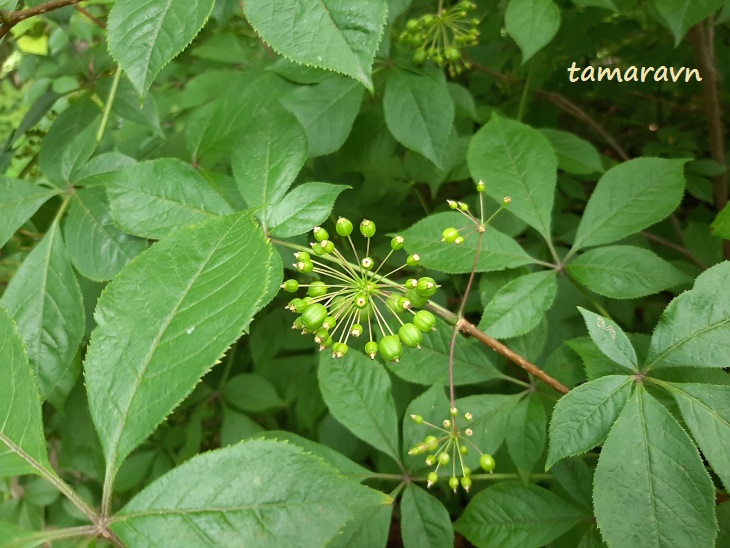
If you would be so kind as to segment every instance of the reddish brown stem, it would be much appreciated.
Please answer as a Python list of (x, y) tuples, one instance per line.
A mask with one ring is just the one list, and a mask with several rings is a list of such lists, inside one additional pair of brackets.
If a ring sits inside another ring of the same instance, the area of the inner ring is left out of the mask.
[(8, 14), (3, 14), (3, 22), (0, 26), (0, 39), (6, 35), (16, 25), (22, 21), (34, 16), (39, 15), (81, 2), (81, 0), (50, 0), (49, 2), (33, 7), (21, 10), (14, 11)]

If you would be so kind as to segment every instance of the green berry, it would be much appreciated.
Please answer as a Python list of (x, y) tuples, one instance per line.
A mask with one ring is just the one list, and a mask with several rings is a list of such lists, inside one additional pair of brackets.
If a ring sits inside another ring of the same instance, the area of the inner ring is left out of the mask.
[(434, 315), (430, 312), (426, 310), (419, 310), (415, 315), (413, 319), (413, 324), (420, 330), (425, 333), (434, 330), (436, 323), (436, 319)]
[(327, 287), (325, 283), (321, 281), (316, 281), (311, 283), (307, 291), (308, 295), (311, 297), (320, 297), (327, 294)]
[(401, 357), (403, 352), (401, 341), (397, 335), (389, 335), (381, 338), (379, 345), (379, 350), (381, 354), (386, 361), (397, 363)]
[(434, 279), (429, 277), (423, 277), (419, 279), (416, 290), (420, 296), (429, 298), (435, 294), (438, 287)]
[(401, 341), (408, 347), (413, 348), (420, 345), (423, 336), (421, 331), (412, 323), (404, 323), (400, 328), (398, 334)]
[(476, 183), (476, 188), (477, 192), (481, 193), (485, 192), (486, 186), (483, 180), (481, 180)]
[(445, 466), (449, 464), (450, 460), (450, 456), (447, 452), (443, 452), (438, 455), (438, 460), (439, 464)]
[(414, 52), (412, 60), (415, 65), (420, 65), (424, 63), (426, 59), (426, 53), (424, 49), (418, 49)]
[(438, 440), (436, 436), (430, 435), (425, 437), (424, 440), (424, 444), (426, 444), (428, 450), (432, 451), (436, 451), (438, 448)]
[(458, 209), (458, 203), (455, 201), (451, 200), (447, 200), (447, 203), (451, 209), (455, 210)]
[(460, 236), (455, 239), (454, 244), (459, 245), (460, 245), (464, 242), (464, 238), (461, 236)]
[(425, 460), (425, 464), (428, 466), (432, 466), (436, 463), (436, 459), (435, 455), (428, 455), (426, 459)]
[(416, 424), (421, 424), (424, 422), (424, 418), (420, 415), (413, 414), (412, 413), (411, 418)]
[(292, 293), (296, 292), (297, 291), (299, 287), (299, 283), (298, 281), (293, 279), (289, 279), (284, 282), (281, 286), (282, 289), (287, 292)]
[(409, 266), (413, 267), (418, 265), (420, 261), (420, 255), (413, 253), (408, 256), (406, 260), (406, 264)]
[(305, 252), (297, 252), (293, 254), (298, 261), (307, 261), (311, 260), (311, 257), (309, 253)]
[(328, 336), (318, 344), (320, 344), (320, 350), (325, 350), (323, 349), (328, 348), (333, 345), (333, 340), (331, 336)]
[(414, 278), (408, 278), (405, 283), (405, 287), (409, 289), (413, 289), (417, 287), (418, 282), (419, 281)]
[(468, 492), (472, 484), (472, 481), (470, 477), (466, 476), (462, 477), (460, 482), (462, 487), (466, 491)]
[(366, 307), (369, 303), (369, 299), (368, 295), (364, 293), (359, 293), (361, 294), (356, 295), (354, 299), (353, 304), (358, 308), (362, 309)]
[(348, 347), (345, 343), (337, 342), (332, 345), (332, 358), (340, 358), (344, 356), (348, 351)]
[(469, 207), (467, 203), (461, 202), (458, 203), (458, 208), (462, 211), (466, 212), (469, 211)]
[(333, 252), (334, 248), (334, 244), (331, 240), (325, 239), (319, 242), (319, 246), (321, 249), (323, 253), (329, 254)]
[(494, 458), (489, 454), (485, 453), (480, 456), (479, 461), (481, 468), (487, 472), (491, 473), (494, 469), (496, 465)]
[(323, 247), (321, 244), (320, 246), (321, 242), (315, 242), (311, 243), (311, 246), (313, 251), (317, 256), (321, 256), (325, 254), (325, 248), (327, 240), (322, 240), (326, 243)]
[(323, 228), (318, 226), (313, 228), (313, 234), (315, 238), (318, 242), (329, 239), (329, 235), (328, 232)]
[(395, 314), (401, 314), (406, 311), (399, 303), (400, 299), (394, 295), (393, 295), (388, 298), (386, 303), (388, 308)]
[(450, 61), (456, 61), (461, 58), (461, 53), (457, 48), (453, 47), (450, 47), (445, 50), (444, 54), (446, 59)]
[(376, 227), (374, 222), (367, 219), (364, 219), (360, 224), (360, 232), (364, 237), (369, 238), (373, 237), (376, 231)]
[(300, 272), (305, 273), (309, 273), (313, 271), (314, 266), (312, 262), (308, 260), (302, 260), (294, 264), (295, 268)]
[(406, 29), (411, 30), (413, 30), (417, 28), (418, 26), (418, 21), (414, 19), (411, 19), (407, 21), (406, 25)]
[(460, 445), (459, 450), (462, 455), (467, 455), (469, 451), (467, 446), (465, 445)]
[(431, 26), (434, 22), (434, 17), (432, 14), (428, 14), (423, 16), (421, 20), (422, 20), (423, 24), (427, 27)]
[(453, 243), (459, 235), (458, 230), (452, 227), (448, 227), (442, 231), (442, 242)]
[(391, 243), (391, 249), (394, 250), (399, 250), (403, 248), (404, 242), (404, 237), (399, 235), (392, 238)]
[(308, 306), (315, 303), (315, 299), (309, 296), (307, 296), (303, 298), (303, 299), (307, 305)]
[(294, 298), (296, 299), (291, 300), (287, 306), (288, 309), (298, 314), (302, 314), (308, 306), (304, 300), (299, 298)]
[(406, 296), (414, 307), (419, 308), (423, 307), (427, 303), (429, 299), (423, 296), (418, 293), (417, 289), (412, 289), (407, 292)]
[(471, 475), (471, 469), (467, 467), (463, 467), (462, 470), (462, 475), (465, 477), (470, 477)]
[(350, 329), (350, 334), (354, 337), (359, 337), (363, 332), (363, 326), (359, 324), (355, 324), (354, 323)]
[(324, 321), (322, 325), (323, 328), (326, 329), (330, 330), (334, 328), (336, 324), (336, 320), (335, 318), (331, 316), (327, 316)]
[(369, 257), (366, 257), (361, 260), (361, 266), (363, 269), (368, 271), (372, 269), (374, 265), (374, 263), (373, 259)]
[(339, 217), (336, 223), (336, 231), (339, 235), (343, 237), (349, 237), (353, 230), (353, 226), (352, 222), (348, 219), (343, 217)]
[(439, 478), (438, 479), (438, 474), (435, 472), (430, 472), (427, 476), (428, 486), (432, 485), (437, 483)]
[(374, 341), (369, 341), (369, 342), (365, 344), (365, 353), (369, 355), (371, 359), (375, 359), (374, 358), (378, 351), (378, 343)]
[(315, 339), (315, 343), (320, 343), (324, 341), (329, 337), (330, 337), (329, 333), (326, 329), (322, 328), (321, 328), (316, 331), (314, 341)]
[(449, 486), (455, 493), (458, 488), (460, 483), (458, 478), (452, 476), (449, 480)]
[(303, 322), (302, 324), (301, 316), (298, 316), (294, 321), (292, 325), (292, 329), (296, 330), (300, 330), (304, 329)]
[(411, 309), (413, 306), (410, 300), (406, 297), (400, 297), (398, 300), (398, 304), (401, 309), (405, 311)]
[(302, 313), (302, 320), (305, 327), (311, 331), (315, 331), (322, 326), (327, 315), (327, 309), (322, 303), (316, 303), (308, 306)]

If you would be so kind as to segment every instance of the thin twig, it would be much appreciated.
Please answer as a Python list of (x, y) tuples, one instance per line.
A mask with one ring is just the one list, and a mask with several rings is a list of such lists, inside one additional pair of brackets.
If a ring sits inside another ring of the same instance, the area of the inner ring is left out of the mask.
[(82, 0), (50, 0), (50, 1), (40, 5), (26, 9), (14, 11), (3, 16), (3, 22), (0, 26), (0, 39), (10, 32), (13, 27), (19, 23), (31, 17), (42, 14), (75, 4)]
[(75, 10), (83, 15), (96, 25), (102, 29), (106, 30), (106, 25), (103, 21), (92, 14), (87, 10), (77, 4), (74, 6)]
[(641, 231), (641, 234), (648, 239), (678, 252), (692, 261), (697, 266), (703, 270), (707, 270), (707, 266), (702, 263), (693, 253), (686, 248), (662, 237), (647, 231)]

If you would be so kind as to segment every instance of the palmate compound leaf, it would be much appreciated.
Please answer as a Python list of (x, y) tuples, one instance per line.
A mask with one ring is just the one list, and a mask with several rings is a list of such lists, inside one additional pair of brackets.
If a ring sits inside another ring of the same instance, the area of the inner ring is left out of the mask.
[(349, 0), (248, 0), (243, 4), (245, 15), (254, 29), (276, 52), (298, 63), (331, 70), (354, 78), (371, 91), (373, 90), (371, 67), (386, 21), (387, 6), (385, 0), (370, 0), (366, 2), (353, 2)]
[(214, 0), (119, 0), (112, 8), (108, 21), (108, 40), (110, 53), (124, 70), (134, 87), (141, 96), (145, 95), (160, 70), (184, 49), (201, 29), (210, 15), (215, 4)]
[(107, 466), (107, 476), (112, 478), (124, 459), (192, 390), (201, 377), (240, 335), (255, 313), (266, 304), (263, 297), (270, 285), (280, 283), (281, 271), (272, 269), (272, 249), (249, 211), (212, 219), (181, 230), (155, 244), (132, 262), (109, 284), (100, 297), (95, 314), (97, 325), (92, 335), (85, 363), (86, 382), (92, 418), (102, 444)]
[(197, 456), (157, 480), (132, 499), (114, 518), (111, 527), (127, 545), (207, 546), (218, 547), (323, 546), (356, 516), (392, 502), (389, 496), (347, 479), (319, 458), (289, 443), (266, 440), (253, 440)]
[(730, 366), (730, 282), (730, 261), (726, 261), (712, 267), (698, 276), (692, 289), (681, 294), (668, 305), (661, 317), (652, 336), (645, 367), (645, 370), (676, 366), (721, 368)]
[(644, 548), (671, 546), (713, 546), (717, 530), (714, 512), (714, 491), (712, 482), (692, 441), (665, 407), (650, 395), (639, 385), (622, 411), (604, 443), (594, 477), (594, 506), (596, 519), (603, 536), (609, 546), (640, 546)]
[(47, 455), (41, 413), (41, 403), (38, 388), (25, 351), (24, 343), (12, 319), (6, 310), (0, 306), (0, 407), (0, 477), (13, 476), (37, 472), (39, 467), (50, 468)]

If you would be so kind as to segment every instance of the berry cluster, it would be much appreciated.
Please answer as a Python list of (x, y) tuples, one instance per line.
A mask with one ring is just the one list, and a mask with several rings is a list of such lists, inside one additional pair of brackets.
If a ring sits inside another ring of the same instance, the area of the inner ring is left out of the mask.
[(476, 2), (462, 1), (446, 9), (442, 9), (436, 14), (427, 14), (417, 19), (411, 19), (407, 21), (405, 29), (399, 37), (400, 43), (414, 46), (416, 50), (413, 56), (414, 63), (418, 65), (422, 64), (427, 60), (432, 60), (440, 67), (447, 66), (451, 78), (471, 68), (470, 63), (463, 60), (460, 48), (476, 45), (478, 38), (478, 32), (479, 20), (468, 15), (477, 8)]
[[(487, 472), (492, 473), (495, 467), (495, 462), (492, 456), (483, 452), (467, 438), (473, 435), (472, 429), (466, 428), (462, 433), (457, 424), (458, 412), (457, 408), (450, 408), (450, 419), (443, 420), (443, 428), (427, 422), (419, 415), (411, 415), (411, 419), (417, 424), (425, 424), (441, 432), (441, 437), (430, 435), (408, 451), (410, 455), (415, 455), (428, 453), (425, 462), (427, 466), (435, 466), (434, 470), (427, 475), (427, 488), (439, 481), (438, 468), (451, 466), (451, 476), (448, 483), (450, 488), (456, 492), (460, 484), (468, 492), (472, 484), (471, 471), (464, 463), (463, 457), (468, 454), (470, 445), (480, 454), (479, 465)], [(468, 412), (463, 415), (465, 421), (469, 422), (474, 417)], [(459, 465), (460, 475), (457, 471), (457, 460)]]
[[(485, 232), (489, 224), (500, 211), (511, 203), (511, 198), (507, 196), (503, 198), (501, 206), (492, 216), (485, 220), (484, 213), (483, 194), (486, 188), (485, 183), (481, 180), (476, 183), (476, 189), (479, 194), (480, 204), (480, 217), (478, 218), (471, 213), (467, 203), (447, 200), (449, 207), (465, 216), (471, 224), (460, 229), (452, 227), (445, 228), (442, 232), (442, 236), (441, 241), (446, 243), (459, 245), (463, 243), (466, 237), (473, 232)], [(465, 234), (460, 234), (463, 230)]]
[[(398, 362), (403, 353), (403, 346), (419, 348), (424, 334), (435, 329), (436, 319), (430, 311), (416, 309), (424, 307), (437, 290), (438, 284), (431, 277), (412, 278), (401, 284), (391, 281), (388, 277), (403, 268), (417, 266), (421, 258), (416, 254), (408, 255), (404, 264), (385, 274), (378, 273), (393, 253), (403, 248), (404, 239), (401, 235), (392, 238), (390, 251), (377, 269), (370, 253), (370, 240), (376, 233), (375, 223), (366, 219), (359, 224), (360, 233), (367, 239), (367, 249), (361, 260), (351, 238), (354, 223), (340, 216), (335, 226), (336, 234), (348, 241), (356, 262), (349, 262), (337, 248), (325, 228), (315, 227), (313, 231), (315, 242), (311, 242), (312, 253), (301, 251), (294, 254), (296, 261), (293, 265), (299, 272), (331, 279), (331, 284), (318, 279), (305, 285), (294, 279), (286, 280), (280, 287), (285, 291), (291, 293), (307, 287), (307, 297), (295, 298), (288, 303), (287, 309), (299, 314), (291, 328), (311, 333), (321, 350), (331, 347), (332, 357), (339, 358), (347, 354), (349, 338), (360, 338), (367, 326), (368, 339), (363, 349), (373, 360), (378, 353), (387, 361)], [(395, 317), (400, 325), (395, 329), (391, 328), (386, 318), (386, 312)], [(377, 342), (373, 334), (374, 326), (380, 331), (381, 336)], [(400, 316), (406, 313), (410, 313), (409, 321), (403, 321)]]

